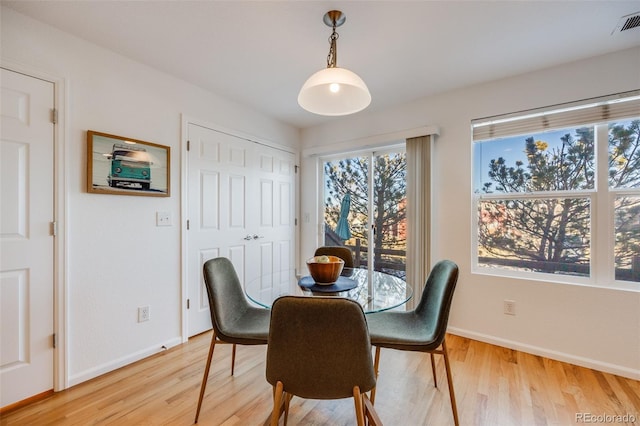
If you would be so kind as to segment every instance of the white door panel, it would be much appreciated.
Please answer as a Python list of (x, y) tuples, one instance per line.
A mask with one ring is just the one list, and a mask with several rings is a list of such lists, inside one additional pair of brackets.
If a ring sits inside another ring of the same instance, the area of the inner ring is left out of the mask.
[(293, 266), (293, 248), (295, 232), (293, 192), (294, 180), (294, 155), (194, 124), (188, 124), (188, 135), (190, 147), (188, 152), (187, 181), (187, 215), (190, 225), (187, 234), (187, 289), (190, 305), (188, 316), (188, 335), (192, 336), (211, 328), (210, 317), (202, 273), (202, 266), (208, 259), (219, 256), (228, 257), (234, 266), (241, 282), (255, 279), (285, 265), (288, 269)]
[(0, 153), (0, 321), (1, 325), (0, 376), (0, 406), (4, 407), (53, 388), (53, 254), (54, 242), (50, 229), (53, 218), (53, 201), (54, 127), (50, 119), (54, 101), (54, 88), (52, 83), (2, 69)]

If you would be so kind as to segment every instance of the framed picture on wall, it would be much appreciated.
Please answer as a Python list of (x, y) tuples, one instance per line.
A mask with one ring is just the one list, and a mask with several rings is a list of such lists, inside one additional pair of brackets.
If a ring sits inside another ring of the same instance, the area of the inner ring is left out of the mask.
[(170, 197), (170, 147), (125, 137), (88, 130), (87, 135), (87, 191), (91, 193), (166, 197)]

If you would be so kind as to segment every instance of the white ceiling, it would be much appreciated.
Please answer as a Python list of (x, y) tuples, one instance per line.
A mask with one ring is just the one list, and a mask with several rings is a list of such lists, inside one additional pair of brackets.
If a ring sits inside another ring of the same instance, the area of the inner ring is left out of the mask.
[(299, 128), (314, 126), (335, 118), (316, 116), (301, 109), (297, 103), (297, 94), (304, 81), (314, 72), (325, 67), (331, 29), (323, 23), (322, 17), (329, 9), (340, 9), (347, 15), (346, 23), (338, 29), (338, 65), (356, 72), (367, 84), (372, 95), (371, 109), (378, 110), (441, 92), (640, 45), (640, 28), (611, 34), (622, 16), (640, 11), (640, 1), (281, 1), (60, 1), (2, 0), (2, 4), (65, 31), (185, 80)]

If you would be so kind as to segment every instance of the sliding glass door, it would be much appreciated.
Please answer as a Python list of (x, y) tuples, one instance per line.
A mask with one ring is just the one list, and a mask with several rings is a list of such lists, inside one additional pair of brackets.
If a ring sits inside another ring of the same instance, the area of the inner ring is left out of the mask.
[(324, 227), (324, 245), (344, 245), (352, 250), (356, 267), (365, 268), (389, 273), (405, 278), (406, 249), (406, 154), (403, 145), (383, 151), (363, 153), (358, 155), (342, 156), (323, 159)]

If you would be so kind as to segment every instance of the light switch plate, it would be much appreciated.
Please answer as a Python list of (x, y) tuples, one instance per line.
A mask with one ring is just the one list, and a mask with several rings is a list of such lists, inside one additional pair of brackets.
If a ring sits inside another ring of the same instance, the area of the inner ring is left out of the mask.
[(156, 212), (156, 226), (171, 226), (171, 214), (168, 212)]

